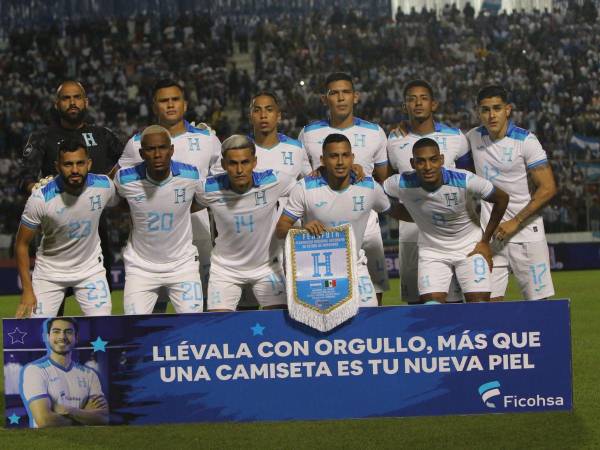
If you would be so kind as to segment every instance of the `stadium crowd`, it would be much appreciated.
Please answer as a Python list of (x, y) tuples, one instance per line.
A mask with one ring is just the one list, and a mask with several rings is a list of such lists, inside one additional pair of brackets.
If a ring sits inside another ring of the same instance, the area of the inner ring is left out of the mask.
[[(4, 74), (0, 94), (0, 193), (0, 215), (8, 219), (0, 223), (1, 233), (15, 233), (24, 197), (18, 188), (19, 170), (18, 158), (30, 133), (52, 119), (53, 91), (62, 78), (78, 78), (85, 84), (90, 100), (89, 116), (96, 124), (110, 127), (124, 142), (131, 134), (152, 121), (150, 91), (154, 80), (175, 75), (185, 86), (190, 105), (186, 119), (210, 123), (222, 139), (235, 131), (223, 111), (228, 104), (238, 103), (241, 113), (240, 125), (246, 126), (247, 105), (252, 92), (272, 88), (284, 102), (282, 131), (294, 137), (303, 125), (326, 114), (318, 95), (325, 74), (334, 69), (346, 70), (356, 76), (361, 94), (358, 115), (389, 129), (402, 118), (402, 85), (411, 78), (425, 78), (432, 83), (442, 103), (436, 119), (467, 130), (478, 123), (474, 113), (474, 93), (485, 82), (500, 82), (513, 93), (515, 122), (536, 132), (551, 156), (560, 191), (545, 215), (550, 231), (583, 230), (593, 222), (585, 214), (597, 211), (600, 200), (596, 184), (584, 184), (584, 173), (569, 153), (567, 142), (572, 133), (600, 136), (600, 82), (592, 75), (600, 69), (600, 27), (590, 9), (572, 7), (563, 12), (523, 13), (473, 16), (470, 11), (447, 7), (441, 14), (426, 11), (397, 14), (396, 21), (340, 9), (317, 10), (301, 15), (276, 10), (260, 16), (249, 6), (212, 19), (199, 11), (172, 17), (153, 14), (65, 21), (60, 25), (16, 28), (0, 37), (0, 71)], [(252, 52), (255, 69), (254, 76), (228, 63), (236, 42), (239, 50)]]

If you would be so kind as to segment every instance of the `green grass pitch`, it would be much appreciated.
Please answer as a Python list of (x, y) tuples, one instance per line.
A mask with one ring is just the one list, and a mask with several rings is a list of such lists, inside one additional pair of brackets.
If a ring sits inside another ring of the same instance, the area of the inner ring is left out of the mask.
[[(578, 271), (574, 272), (557, 272), (553, 274), (558, 297), (572, 298), (571, 308), (574, 386), (574, 413), (536, 413), (350, 420), (293, 422), (205, 424), (116, 427), (106, 427), (35, 430), (12, 430), (0, 429), (0, 449), (46, 449), (143, 448), (147, 449), (212, 448), (396, 448), (419, 449), (439, 448), (450, 449), (529, 449), (534, 448), (567, 449), (600, 448), (600, 299), (598, 294), (600, 271)], [(10, 317), (14, 314), (18, 296), (0, 297), (0, 317)], [(392, 279), (392, 289), (387, 295), (386, 303), (393, 304), (392, 298), (398, 296), (398, 281)], [(113, 297), (116, 314), (122, 313), (122, 292), (116, 292)], [(512, 279), (507, 298), (514, 299), (521, 298)], [(67, 314), (81, 315), (73, 299), (67, 305)], [(4, 410), (3, 391), (0, 395), (0, 409)]]

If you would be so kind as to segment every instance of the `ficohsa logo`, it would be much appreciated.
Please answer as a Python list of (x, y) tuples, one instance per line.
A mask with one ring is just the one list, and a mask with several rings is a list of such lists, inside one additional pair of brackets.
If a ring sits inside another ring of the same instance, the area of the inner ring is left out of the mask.
[(496, 403), (490, 401), (501, 394), (500, 389), (500, 384), (497, 380), (482, 384), (478, 389), (479, 394), (481, 397), (483, 402), (487, 407), (492, 408), (496, 408)]
[(495, 380), (483, 384), (479, 386), (478, 391), (484, 404), (489, 408), (495, 409), (498, 403), (504, 408), (514, 409), (523, 408), (532, 408), (564, 406), (564, 397), (560, 396), (548, 396), (537, 394), (529, 396), (507, 395), (501, 395), (501, 386), (499, 381)]

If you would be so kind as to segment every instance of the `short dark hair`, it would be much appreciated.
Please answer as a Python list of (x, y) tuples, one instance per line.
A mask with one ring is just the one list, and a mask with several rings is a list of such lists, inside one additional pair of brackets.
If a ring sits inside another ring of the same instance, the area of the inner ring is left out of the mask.
[(158, 91), (158, 90), (171, 87), (175, 87), (179, 88), (182, 93), (183, 98), (185, 98), (185, 92), (183, 87), (179, 83), (172, 79), (161, 79), (156, 82), (153, 88), (152, 95), (153, 99), (155, 97)]
[(85, 150), (85, 154), (89, 157), (89, 150), (87, 146), (81, 138), (75, 137), (68, 137), (58, 142), (58, 156), (65, 153), (70, 152), (74, 152), (82, 148)]
[(418, 87), (422, 87), (428, 90), (429, 93), (432, 99), (434, 99), (434, 93), (431, 84), (426, 81), (422, 79), (416, 79), (409, 81), (405, 86), (403, 90), (403, 97), (406, 98), (408, 91), (413, 88)]
[(326, 79), (324, 85), (324, 91), (327, 92), (329, 84), (330, 84), (336, 81), (347, 81), (351, 83), (353, 89), (354, 89), (354, 85), (353, 80), (350, 74), (343, 72), (334, 72), (330, 74), (329, 74)]
[(250, 106), (251, 108), (253, 104), (255, 100), (255, 99), (261, 96), (266, 96), (272, 98), (275, 104), (279, 107), (279, 100), (277, 96), (274, 92), (267, 90), (262, 90), (253, 95), (251, 99)]
[(77, 322), (76, 319), (69, 317), (53, 317), (48, 319), (44, 322), (45, 326), (46, 334), (49, 334), (53, 323), (55, 321), (60, 320), (68, 322), (72, 324), (76, 334), (78, 334), (79, 327)]
[(484, 87), (478, 92), (477, 99), (478, 105), (483, 100), (487, 98), (497, 97), (501, 98), (503, 102), (508, 103), (509, 99), (508, 93), (506, 89), (499, 85), (489, 85)]
[(324, 152), (327, 145), (331, 144), (332, 143), (339, 143), (344, 142), (348, 143), (349, 147), (352, 148), (351, 144), (349, 140), (345, 135), (338, 133), (334, 133), (328, 135), (323, 142), (322, 147), (322, 151)]
[(415, 142), (412, 149), (413, 157), (414, 155), (416, 150), (423, 148), (429, 147), (433, 147), (438, 149), (439, 152), (439, 144), (433, 139), (425, 137), (426, 138), (422, 138)]

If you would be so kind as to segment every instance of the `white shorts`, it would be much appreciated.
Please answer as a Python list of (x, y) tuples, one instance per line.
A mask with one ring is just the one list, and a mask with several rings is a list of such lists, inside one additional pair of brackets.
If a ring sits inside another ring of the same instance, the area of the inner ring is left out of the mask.
[(160, 289), (164, 287), (177, 313), (199, 313), (203, 311), (203, 298), (202, 285), (199, 272), (195, 270), (183, 270), (185, 271), (166, 274), (150, 274), (126, 273), (124, 293), (124, 309), (126, 315), (141, 314), (151, 314), (157, 301)]
[(51, 281), (43, 279), (39, 279), (34, 272), (32, 279), (33, 290), (37, 300), (37, 307), (32, 313), (31, 317), (55, 317), (64, 298), (65, 293), (68, 288), (73, 288), (76, 299), (79, 304), (82, 311), (85, 316), (98, 316), (111, 315), (112, 304), (104, 267), (100, 266), (96, 274), (72, 281)]
[(287, 304), (286, 287), (285, 278), (283, 269), (279, 268), (273, 270), (269, 273), (255, 277), (251, 276), (242, 276), (221, 270), (214, 265), (211, 266), (208, 289), (207, 306), (208, 311), (213, 310), (223, 309), (235, 311), (239, 303), (243, 288), (246, 286), (250, 287), (259, 305), (263, 307), (278, 306), (283, 306)]
[(367, 265), (363, 261), (359, 261), (357, 265), (357, 272), (359, 288), (359, 307), (377, 307), (378, 303), (376, 293), (377, 293), (376, 289), (371, 280)]
[(489, 267), (483, 256), (476, 254), (469, 257), (458, 258), (450, 257), (442, 257), (435, 259), (420, 255), (418, 267), (419, 277), (419, 294), (423, 295), (435, 292), (444, 292), (448, 293), (450, 286), (453, 274), (456, 274), (456, 278), (464, 293), (483, 292), (491, 292), (491, 277)]
[[(419, 297), (418, 276), (418, 246), (416, 242), (401, 242), (399, 244), (399, 272), (401, 284), (401, 296), (402, 300), (409, 304), (416, 304), (420, 303)], [(464, 297), (461, 290), (455, 275), (453, 275), (451, 281), (446, 302), (451, 303), (460, 303), (464, 301)]]
[(549, 254), (547, 242), (543, 240), (538, 242), (516, 243), (509, 242), (500, 248), (493, 242), (494, 256), (494, 265), (492, 273), (492, 298), (504, 296), (508, 285), (509, 271), (513, 272), (517, 280), (524, 299), (529, 300), (534, 300), (547, 298), (555, 294), (551, 276)]
[(389, 290), (389, 283), (382, 237), (377, 213), (371, 211), (367, 224), (363, 241), (362, 246), (367, 258), (368, 271), (376, 292), (381, 293)]

